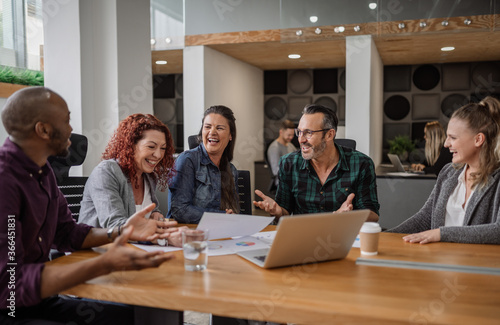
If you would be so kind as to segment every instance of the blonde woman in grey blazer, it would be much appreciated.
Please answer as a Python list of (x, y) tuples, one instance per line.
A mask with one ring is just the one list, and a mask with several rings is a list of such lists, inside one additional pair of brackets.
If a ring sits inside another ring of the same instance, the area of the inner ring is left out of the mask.
[(452, 163), (445, 166), (440, 173), (435, 186), (427, 201), (420, 211), (398, 226), (388, 231), (398, 233), (411, 233), (403, 238), (407, 242), (423, 244), (440, 241), (465, 243), (500, 244), (500, 102), (492, 97), (486, 97), (483, 101), (466, 105), (462, 107), (453, 114), (448, 125), (447, 136), (445, 146), (453, 155)]

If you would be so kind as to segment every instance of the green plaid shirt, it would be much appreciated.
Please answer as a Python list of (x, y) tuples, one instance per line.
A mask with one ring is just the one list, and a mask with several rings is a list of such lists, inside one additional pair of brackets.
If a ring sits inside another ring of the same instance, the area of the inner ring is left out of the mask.
[(340, 156), (339, 162), (329, 175), (325, 183), (321, 185), (319, 178), (309, 161), (303, 159), (300, 150), (283, 156), (280, 161), (279, 182), (276, 197), (277, 204), (284, 208), (291, 214), (301, 214), (334, 211), (338, 210), (351, 192), (356, 194), (353, 203), (354, 209), (369, 209), (379, 215), (379, 205), (377, 197), (376, 178), (373, 161), (363, 153), (339, 146), (335, 144)]

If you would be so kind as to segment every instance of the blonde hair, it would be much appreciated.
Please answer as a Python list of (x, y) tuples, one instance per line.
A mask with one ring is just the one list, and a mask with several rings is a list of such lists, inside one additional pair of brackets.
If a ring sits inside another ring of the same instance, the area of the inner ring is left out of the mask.
[[(464, 106), (454, 112), (451, 118), (457, 118), (467, 122), (469, 128), (476, 133), (483, 133), (485, 137), (485, 141), (481, 147), (479, 155), (480, 167), (480, 172), (470, 173), (473, 180), (473, 188), (477, 185), (483, 186), (487, 184), (489, 176), (500, 167), (500, 101), (492, 97), (488, 96), (478, 103), (471, 103)], [(455, 167), (459, 168), (463, 167), (463, 163)]]
[(440, 154), (441, 149), (443, 146), (446, 139), (445, 131), (441, 125), (438, 121), (431, 121), (433, 122), (428, 122), (425, 126), (424, 130), (426, 139), (425, 146), (425, 155), (427, 162), (430, 166), (434, 165), (438, 158)]

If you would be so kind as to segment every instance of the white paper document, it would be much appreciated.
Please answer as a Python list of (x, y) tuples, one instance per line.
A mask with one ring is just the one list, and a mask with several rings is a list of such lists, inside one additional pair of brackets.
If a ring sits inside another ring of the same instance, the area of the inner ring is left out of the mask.
[(263, 229), (273, 221), (273, 218), (269, 217), (258, 216), (237, 214), (229, 214), (205, 212), (202, 217), (198, 225), (198, 229), (209, 229), (209, 240), (216, 239), (237, 237), (238, 236), (248, 236), (257, 233)]
[(352, 247), (356, 248), (360, 248), (360, 238), (359, 234), (358, 234), (352, 246)]
[(213, 241), (208, 241), (208, 256), (216, 256), (234, 254), (240, 251), (258, 249), (264, 248), (268, 248), (269, 244), (253, 236), (245, 236), (237, 238), (225, 240)]

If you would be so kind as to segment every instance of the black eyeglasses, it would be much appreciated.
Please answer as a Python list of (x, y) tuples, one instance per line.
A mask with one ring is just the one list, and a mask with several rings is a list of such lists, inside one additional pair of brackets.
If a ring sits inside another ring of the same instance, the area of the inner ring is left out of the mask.
[(309, 129), (303, 130), (301, 130), (297, 128), (293, 131), (295, 131), (295, 135), (298, 137), (303, 136), (308, 140), (311, 139), (311, 138), (315, 132), (318, 132), (327, 131), (331, 129), (312, 130), (307, 130)]

